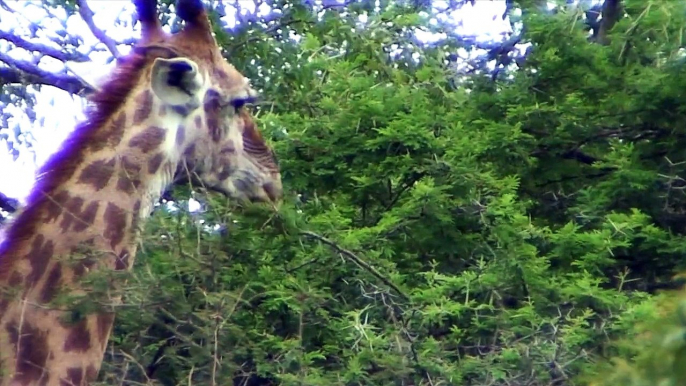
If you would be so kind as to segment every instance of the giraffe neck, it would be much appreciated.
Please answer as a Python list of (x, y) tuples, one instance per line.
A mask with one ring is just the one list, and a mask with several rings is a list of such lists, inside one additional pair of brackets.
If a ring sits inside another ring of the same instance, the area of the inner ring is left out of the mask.
[[(133, 101), (99, 127), (83, 127), (76, 130), (106, 131), (107, 143), (93, 144), (77, 163), (71, 162), (67, 154), (56, 154), (52, 163), (43, 168), (45, 180), (62, 180), (43, 192), (39, 181), (26, 208), (9, 227), (7, 240), (0, 248), (0, 292), (0, 321), (0, 386), (83, 384), (94, 381), (98, 373), (114, 319), (112, 307), (119, 299), (95, 296), (81, 281), (87, 274), (102, 270), (126, 271), (132, 266), (141, 221), (147, 217), (166, 186), (170, 183), (180, 157), (175, 152), (177, 142), (183, 141), (184, 129), (178, 126), (181, 120), (165, 115), (154, 107), (151, 92), (146, 90), (136, 96)], [(74, 312), (65, 310), (74, 300), (67, 301), (67, 306), (59, 305), (65, 294), (89, 299), (89, 304), (100, 308), (94, 313)], [(75, 133), (69, 141), (75, 141), (82, 133)], [(61, 153), (70, 151), (68, 142)], [(66, 178), (55, 173), (70, 173)]]

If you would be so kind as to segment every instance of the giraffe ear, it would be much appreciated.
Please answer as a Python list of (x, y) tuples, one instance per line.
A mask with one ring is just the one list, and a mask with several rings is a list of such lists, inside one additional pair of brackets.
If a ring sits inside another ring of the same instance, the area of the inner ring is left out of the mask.
[(171, 105), (183, 105), (197, 99), (197, 94), (201, 87), (202, 81), (197, 64), (193, 61), (186, 58), (174, 58), (170, 59), (156, 58), (152, 66), (151, 83), (153, 92), (164, 102)]

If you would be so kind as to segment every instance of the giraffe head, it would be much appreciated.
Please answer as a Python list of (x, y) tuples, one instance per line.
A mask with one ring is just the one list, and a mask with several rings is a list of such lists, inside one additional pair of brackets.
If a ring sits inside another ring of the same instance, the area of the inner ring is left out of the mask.
[(257, 99), (257, 93), (250, 85), (248, 79), (224, 59), (213, 35), (207, 14), (200, 0), (178, 0), (176, 7), (177, 14), (185, 23), (184, 29), (174, 34), (168, 34), (162, 30), (158, 19), (156, 0), (134, 0), (142, 27), (142, 37), (134, 47), (134, 55), (142, 56), (147, 67), (143, 74), (149, 88), (142, 103), (155, 106), (159, 113), (158, 119), (167, 121), (165, 126), (177, 125), (173, 151), (179, 158), (175, 179), (196, 182), (212, 190), (218, 191), (233, 199), (275, 203), (281, 198), (282, 187), (278, 163), (272, 150), (266, 143), (245, 105)]

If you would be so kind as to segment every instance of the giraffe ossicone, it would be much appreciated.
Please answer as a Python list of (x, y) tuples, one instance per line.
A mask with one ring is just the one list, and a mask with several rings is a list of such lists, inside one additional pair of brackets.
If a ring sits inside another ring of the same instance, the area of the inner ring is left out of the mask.
[(213, 35), (208, 17), (200, 0), (177, 0), (177, 14), (186, 24), (177, 34), (168, 34), (161, 29), (155, 0), (134, 0), (142, 29), (141, 37), (128, 56), (119, 61), (109, 78), (89, 100), (92, 104), (86, 118), (40, 170), (39, 176), (23, 210), (7, 227), (0, 249), (0, 386), (60, 385), (88, 385), (97, 378), (114, 319), (114, 309), (103, 308), (94, 313), (75, 316), (55, 303), (63, 295), (92, 297), (81, 280), (89, 272), (105, 270), (128, 270), (132, 267), (140, 226), (167, 187), (176, 182), (193, 181), (233, 199), (275, 203), (281, 200), (282, 190), (279, 166), (272, 150), (263, 138), (244, 103), (257, 96), (247, 79), (224, 59)]

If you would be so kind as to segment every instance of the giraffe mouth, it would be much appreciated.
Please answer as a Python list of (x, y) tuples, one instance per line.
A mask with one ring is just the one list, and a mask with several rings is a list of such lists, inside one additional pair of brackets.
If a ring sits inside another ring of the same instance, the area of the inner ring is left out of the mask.
[(241, 203), (260, 203), (275, 204), (279, 199), (280, 195), (276, 190), (271, 183), (266, 183), (262, 192), (264, 194), (259, 194), (248, 188), (242, 180), (235, 180), (236, 189), (234, 190), (227, 189), (221, 186), (208, 186), (206, 189), (219, 193), (232, 200), (235, 200)]
[(243, 196), (235, 191), (227, 189), (219, 184), (207, 184), (202, 179), (195, 171), (189, 171), (191, 172), (178, 173), (173, 182), (173, 186), (186, 186), (190, 185), (191, 189), (200, 188), (212, 192), (219, 193), (230, 199), (242, 200)]

